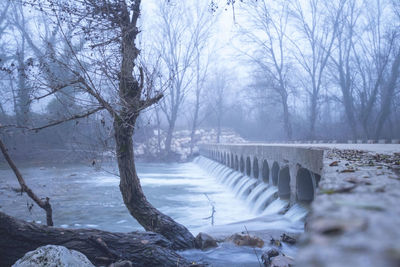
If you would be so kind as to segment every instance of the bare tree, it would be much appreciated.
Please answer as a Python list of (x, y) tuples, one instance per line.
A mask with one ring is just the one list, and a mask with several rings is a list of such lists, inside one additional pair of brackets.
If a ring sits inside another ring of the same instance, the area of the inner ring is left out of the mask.
[(353, 138), (357, 138), (358, 134), (354, 102), (355, 103), (353, 95), (354, 85), (353, 75), (354, 68), (352, 65), (353, 48), (355, 44), (357, 22), (360, 16), (361, 12), (355, 0), (347, 0), (342, 8), (340, 5), (336, 6), (332, 5), (331, 8), (335, 13), (339, 10), (343, 8), (343, 10), (340, 14), (338, 28), (336, 32), (336, 38), (334, 50), (330, 58), (334, 65), (334, 67), (330, 70), (332, 75), (339, 86), (342, 93), (342, 99), (348, 124), (352, 132)]
[(192, 68), (196, 63), (196, 58), (202, 54), (198, 53), (203, 49), (207, 41), (212, 20), (210, 18), (211, 15), (204, 6), (198, 5), (195, 10), (185, 2), (173, 1), (162, 1), (159, 5), (159, 13), (161, 18), (160, 33), (160, 39), (164, 41), (160, 43), (159, 50), (163, 60), (166, 73), (165, 77), (169, 80), (169, 85), (166, 91), (166, 96), (161, 103), (161, 107), (167, 119), (168, 124), (167, 133), (165, 144), (165, 150), (167, 157), (171, 151), (171, 143), (179, 111), (185, 99), (187, 93), (191, 88), (193, 80), (195, 75)]
[[(27, 53), (28, 48), (26, 43), (26, 39), (23, 34), (18, 34), (13, 36), (17, 47), (14, 59), (16, 62), (16, 75), (15, 80), (17, 86), (16, 91), (13, 95), (14, 99), (14, 108), (16, 116), (17, 125), (21, 126), (25, 125), (29, 122), (31, 110), (30, 106), (30, 99), (32, 92), (32, 87), (29, 85), (27, 72), (30, 67), (33, 65), (32, 58), (28, 58)], [(12, 15), (10, 17), (11, 23), (16, 24), (24, 25), (25, 28), (28, 22), (26, 21), (24, 11), (21, 3), (13, 3)]]
[[(0, 4), (0, 80), (4, 80), (4, 77), (10, 77), (10, 72), (11, 70), (4, 64), (10, 59), (10, 55), (7, 52), (5, 37), (7, 28), (9, 27), (9, 22), (7, 18), (7, 13), (8, 15), (11, 3), (10, 1), (7, 1)], [(3, 116), (5, 115), (5, 111), (3, 107), (4, 102), (0, 100), (0, 111)]]
[(219, 69), (214, 72), (214, 77), (209, 82), (208, 89), (209, 87), (208, 94), (209, 102), (214, 114), (215, 114), (216, 121), (217, 135), (216, 142), (220, 144), (221, 131), (223, 116), (226, 110), (227, 95), (228, 83), (228, 71)]
[[(256, 49), (255, 53), (251, 54), (247, 52), (246, 53), (251, 59), (255, 63), (265, 72), (265, 77), (271, 78), (270, 86), (280, 97), (280, 104), (282, 108), (284, 130), (286, 134), (287, 139), (292, 139), (292, 128), (290, 120), (290, 115), (288, 99), (291, 92), (290, 87), (290, 79), (289, 77), (291, 65), (291, 60), (287, 48), (289, 42), (287, 34), (287, 28), (289, 24), (289, 1), (251, 1), (247, 3), (245, 10), (250, 19), (250, 24), (249, 29), (243, 28), (242, 31), (248, 39), (255, 45)], [(273, 7), (279, 7), (276, 9)]]
[(204, 116), (201, 116), (200, 111), (202, 104), (202, 99), (206, 78), (208, 76), (208, 72), (209, 62), (210, 58), (208, 57), (204, 65), (202, 65), (200, 52), (198, 48), (197, 50), (195, 72), (195, 99), (193, 115), (191, 128), (190, 141), (190, 154), (193, 154), (193, 151), (195, 143), (195, 134), (198, 127)]
[(381, 134), (384, 125), (390, 114), (393, 103), (393, 99), (395, 94), (395, 89), (398, 88), (398, 82), (400, 74), (400, 47), (396, 47), (396, 49), (393, 56), (394, 58), (388, 78), (384, 86), (382, 91), (381, 102), (381, 106), (378, 115), (378, 122), (375, 134), (375, 138), (379, 138)]
[(292, 13), (296, 27), (301, 34), (301, 37), (296, 39), (292, 38), (291, 40), (295, 50), (293, 54), (302, 68), (305, 72), (307, 77), (303, 82), (305, 90), (310, 98), (309, 115), (309, 138), (315, 139), (315, 126), (319, 110), (320, 95), (326, 68), (335, 38), (338, 24), (339, 17), (342, 7), (340, 6), (336, 9), (331, 21), (326, 14), (328, 8), (323, 1), (313, 0), (309, 0), (301, 3), (297, 0), (292, 2)]
[[(393, 58), (396, 58), (396, 43), (398, 40), (398, 34), (390, 27), (388, 27), (384, 17), (388, 15), (384, 10), (383, 3), (379, 0), (374, 2), (366, 1), (365, 4), (374, 8), (366, 9), (364, 15), (366, 19), (364, 29), (357, 34), (363, 37), (358, 41), (357, 45), (353, 46), (356, 77), (360, 82), (357, 82), (355, 87), (358, 98), (359, 119), (364, 133), (364, 137), (369, 138), (373, 137), (371, 131), (375, 131), (376, 124), (373, 122), (376, 118), (378, 100), (380, 91), (384, 91), (386, 77), (390, 71), (390, 64)], [(387, 108), (390, 108), (390, 102)]]
[[(140, 8), (141, 0), (127, 2), (118, 0), (112, 1), (102, 1), (82, 0), (71, 3), (48, 0), (38, 2), (32, 1), (33, 6), (38, 7), (50, 14), (68, 46), (75, 64), (65, 66), (74, 78), (67, 84), (62, 84), (52, 90), (50, 95), (54, 94), (58, 88), (69, 85), (78, 81), (81, 92), (86, 95), (86, 110), (67, 118), (51, 123), (51, 125), (88, 116), (102, 109), (106, 110), (112, 118), (120, 180), (120, 189), (126, 206), (133, 217), (147, 230), (156, 232), (161, 234), (173, 242), (174, 248), (188, 248), (194, 246), (194, 237), (187, 229), (156, 209), (147, 200), (144, 194), (136, 171), (133, 150), (133, 137), (136, 121), (141, 111), (158, 102), (164, 96), (153, 88), (147, 88), (143, 68), (137, 62), (140, 51), (136, 45), (135, 41), (139, 33), (138, 22), (141, 13)], [(66, 35), (65, 28), (74, 29), (72, 37), (83, 34), (87, 42), (85, 48), (78, 53)], [(48, 126), (42, 126), (35, 129), (42, 129)], [(76, 65), (79, 69), (75, 70)]]

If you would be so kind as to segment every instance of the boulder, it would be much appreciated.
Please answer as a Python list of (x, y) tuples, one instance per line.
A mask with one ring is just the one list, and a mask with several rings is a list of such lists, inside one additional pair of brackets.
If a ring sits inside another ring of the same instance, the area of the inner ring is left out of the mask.
[(275, 257), (280, 255), (280, 252), (277, 250), (273, 248), (266, 251), (264, 252), (261, 257), (262, 261), (264, 265), (265, 266), (269, 266), (271, 262), (271, 258)]
[(270, 243), (271, 245), (279, 247), (282, 247), (282, 245), (281, 241), (277, 240), (273, 238), (271, 238)]
[(286, 235), (285, 233), (281, 235), (281, 241), (285, 243), (291, 244), (295, 244), (296, 243), (296, 239), (288, 235)]
[(215, 239), (209, 235), (205, 233), (200, 232), (196, 237), (195, 240), (195, 244), (196, 248), (201, 249), (203, 250), (208, 248), (217, 247), (217, 243)]
[(271, 258), (271, 262), (269, 266), (272, 267), (290, 267), (294, 266), (294, 259), (290, 257), (284, 255), (281, 255)]
[(290, 267), (294, 265), (294, 259), (285, 255), (280, 253), (281, 252), (276, 249), (273, 248), (269, 250), (264, 252), (261, 258), (262, 258), (263, 265), (266, 267)]
[(62, 246), (47, 245), (37, 248), (36, 250), (28, 252), (11, 267), (67, 267), (71, 266), (82, 267), (95, 267), (88, 259), (85, 255), (77, 251), (68, 249)]
[(261, 238), (247, 234), (235, 234), (228, 238), (228, 241), (232, 242), (237, 245), (240, 246), (245, 246), (258, 247), (260, 248), (264, 246), (264, 242)]

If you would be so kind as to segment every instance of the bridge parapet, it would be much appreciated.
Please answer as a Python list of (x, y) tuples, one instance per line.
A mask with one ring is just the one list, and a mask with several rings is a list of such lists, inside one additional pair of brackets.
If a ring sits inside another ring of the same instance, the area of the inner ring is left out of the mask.
[(315, 190), (318, 185), (323, 169), (323, 162), (324, 150), (319, 148), (314, 148), (290, 146), (285, 146), (265, 144), (206, 144), (200, 146), (200, 154), (204, 156), (219, 162), (248, 176), (258, 179), (262, 182), (278, 187), (278, 193), (280, 198), (285, 199), (289, 199), (293, 202), (298, 201), (304, 201), (309, 202), (314, 200)]

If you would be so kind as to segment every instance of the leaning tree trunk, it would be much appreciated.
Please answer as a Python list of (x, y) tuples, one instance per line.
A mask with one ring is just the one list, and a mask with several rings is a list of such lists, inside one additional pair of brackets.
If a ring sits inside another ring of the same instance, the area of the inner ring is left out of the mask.
[(0, 212), (0, 266), (10, 266), (14, 263), (26, 253), (40, 247), (48, 244), (65, 246), (69, 249), (77, 250), (87, 256), (90, 261), (97, 266), (106, 266), (111, 263), (120, 260), (128, 260), (132, 262), (134, 266), (187, 266), (191, 264), (171, 249), (171, 242), (158, 234), (149, 232), (114, 233), (92, 229), (66, 229), (50, 227), (21, 221)]
[(148, 231), (152, 231), (162, 235), (172, 242), (174, 248), (179, 249), (190, 248), (194, 248), (194, 237), (184, 226), (176, 222), (168, 216), (163, 214), (151, 205), (147, 200), (142, 190), (140, 182), (136, 172), (134, 160), (133, 145), (132, 137), (133, 133), (133, 127), (134, 123), (127, 125), (119, 120), (115, 120), (114, 125), (116, 144), (116, 148), (118, 164), (120, 175), (120, 188), (123, 198), (125, 204), (132, 216)]
[(140, 76), (139, 79), (133, 76), (135, 69), (135, 61), (140, 52), (135, 45), (136, 36), (140, 31), (137, 30), (136, 24), (140, 14), (140, 0), (136, 0), (132, 6), (133, 12), (129, 12), (126, 1), (121, 1), (122, 10), (120, 15), (121, 19), (121, 52), (122, 56), (121, 69), (119, 76), (119, 96), (122, 107), (117, 114), (113, 114), (114, 120), (114, 127), (116, 146), (116, 150), (120, 179), (120, 189), (124, 202), (130, 213), (146, 230), (153, 231), (162, 235), (172, 242), (172, 246), (177, 249), (194, 248), (194, 237), (186, 228), (162, 213), (152, 206), (147, 200), (142, 190), (140, 182), (136, 172), (133, 149), (133, 136), (136, 120), (142, 110), (158, 102), (162, 95), (151, 98), (142, 99), (144, 84), (144, 76), (142, 68), (138, 67)]

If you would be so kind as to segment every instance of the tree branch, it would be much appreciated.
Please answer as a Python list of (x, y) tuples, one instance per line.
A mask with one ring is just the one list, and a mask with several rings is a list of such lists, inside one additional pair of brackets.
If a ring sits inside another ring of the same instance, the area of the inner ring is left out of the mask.
[(0, 148), (3, 154), (3, 155), (10, 167), (13, 171), (21, 187), (22, 192), (26, 192), (29, 197), (41, 208), (46, 211), (46, 217), (47, 225), (49, 226), (53, 226), (52, 211), (50, 200), (47, 196), (45, 200), (39, 198), (26, 184), (21, 174), (13, 161), (10, 156), (7, 149), (1, 139), (0, 140)]
[(87, 112), (83, 114), (78, 114), (71, 117), (67, 118), (57, 121), (51, 123), (46, 125), (34, 128), (28, 128), (33, 131), (37, 131), (54, 126), (65, 122), (77, 119), (79, 119), (87, 117), (99, 111), (104, 109), (104, 107), (99, 107), (95, 109)]

